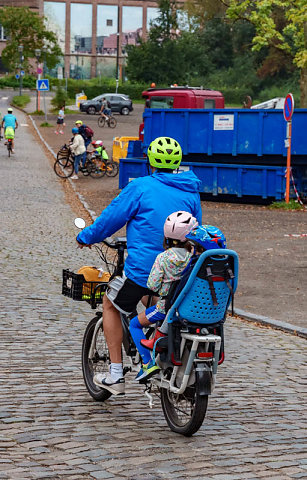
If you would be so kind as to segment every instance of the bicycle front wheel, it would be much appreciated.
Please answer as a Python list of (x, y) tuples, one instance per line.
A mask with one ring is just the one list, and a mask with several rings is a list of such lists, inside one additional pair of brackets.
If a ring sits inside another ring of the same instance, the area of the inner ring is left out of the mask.
[(94, 161), (93, 164), (90, 174), (92, 178), (99, 178), (103, 177), (106, 173), (106, 164), (102, 161)]
[(102, 323), (95, 335), (95, 329), (97, 322), (102, 318), (98, 315), (91, 320), (86, 329), (83, 340), (82, 351), (82, 368), (85, 385), (92, 398), (97, 401), (105, 401), (112, 395), (109, 391), (100, 388), (95, 385), (93, 381), (94, 375), (98, 373), (107, 373), (109, 369), (110, 359), (109, 352), (103, 330), (103, 323)]
[(54, 170), (57, 176), (61, 178), (67, 178), (73, 175), (74, 171), (74, 163), (70, 160), (66, 160), (64, 163), (64, 161), (60, 159), (61, 160), (56, 160), (54, 164)]
[(111, 128), (115, 128), (117, 124), (117, 122), (115, 118), (114, 117), (110, 117), (108, 121), (108, 126)]
[(98, 122), (98, 126), (102, 128), (103, 127), (105, 126), (105, 118), (101, 116), (100, 118), (99, 116)]
[(115, 161), (111, 161), (106, 163), (106, 172), (107, 176), (111, 177), (115, 177), (118, 173), (119, 169), (118, 163), (114, 162)]

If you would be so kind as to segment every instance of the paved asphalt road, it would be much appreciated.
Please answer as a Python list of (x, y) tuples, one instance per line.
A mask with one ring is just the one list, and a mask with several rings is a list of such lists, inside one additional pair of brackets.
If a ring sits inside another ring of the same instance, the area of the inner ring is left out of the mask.
[(41, 147), (33, 140), (25, 115), (18, 114), (20, 126), (15, 157), (8, 159), (4, 146), (0, 145), (1, 290), (0, 331), (0, 480), (47, 479), (88, 480), (99, 479), (170, 480), (197, 479), (230, 480), (267, 478), (271, 480), (307, 478), (306, 445), (306, 370), (304, 375), (304, 364), (306, 357), (306, 343), (304, 339), (232, 319), (226, 321), (226, 361), (219, 369), (216, 389), (211, 397), (204, 425), (193, 438), (184, 438), (171, 432), (166, 425), (158, 399), (151, 411), (141, 388), (132, 383), (132, 374), (127, 379), (127, 394), (121, 398), (112, 398), (103, 404), (94, 403), (88, 395), (83, 384), (80, 362), (81, 342), (85, 327), (92, 314), (87, 306), (61, 296), (61, 271), (64, 266), (75, 269), (83, 263), (95, 264), (95, 253), (76, 250), (74, 243), (75, 229), (73, 225), (74, 213), (66, 203), (61, 184), (57, 180)]

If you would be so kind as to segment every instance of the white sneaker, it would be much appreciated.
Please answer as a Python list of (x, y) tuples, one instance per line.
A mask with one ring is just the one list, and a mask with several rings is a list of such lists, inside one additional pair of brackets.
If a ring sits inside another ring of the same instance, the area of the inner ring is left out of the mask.
[(59, 132), (57, 131), (53, 132), (56, 134), (59, 134)]
[(13, 154), (16, 152), (12, 149), (11, 152)]
[(107, 390), (111, 392), (112, 394), (117, 395), (124, 395), (125, 393), (125, 380), (123, 377), (118, 379), (119, 380), (114, 381), (111, 376), (109, 372), (105, 374), (99, 373), (94, 376), (93, 381), (95, 385), (99, 387)]
[(71, 176), (71, 179), (74, 180), (78, 180), (78, 178), (79, 180), (78, 175), (75, 175)]

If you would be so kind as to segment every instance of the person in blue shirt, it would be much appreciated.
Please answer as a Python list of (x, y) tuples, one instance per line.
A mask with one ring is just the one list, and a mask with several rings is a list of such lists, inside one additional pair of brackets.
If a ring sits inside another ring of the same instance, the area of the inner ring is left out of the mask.
[(12, 153), (16, 153), (14, 151), (14, 145), (15, 129), (18, 128), (18, 124), (17, 119), (13, 114), (13, 109), (9, 106), (8, 111), (8, 112), (3, 118), (1, 126), (4, 132), (4, 135), (5, 139), (9, 139), (8, 138), (12, 139)]
[(200, 224), (202, 216), (199, 192), (201, 183), (192, 171), (173, 174), (179, 167), (182, 157), (182, 151), (178, 141), (168, 137), (159, 137), (150, 144), (147, 152), (152, 174), (148, 176), (138, 178), (130, 182), (91, 225), (80, 232), (77, 237), (77, 241), (81, 247), (88, 246), (99, 242), (112, 235), (126, 224), (127, 244), (128, 254), (125, 263), (123, 276), (114, 278), (111, 282), (104, 298), (103, 309), (103, 327), (110, 354), (111, 364), (109, 374), (96, 374), (93, 380), (96, 385), (107, 390), (116, 395), (125, 393), (125, 382), (123, 375), (121, 348), (123, 336), (121, 321), (119, 312), (129, 314), (135, 311), (137, 305), (142, 297), (152, 293), (147, 287), (147, 280), (153, 264), (158, 254), (163, 251), (163, 228), (166, 218), (175, 211), (182, 210), (190, 212)]

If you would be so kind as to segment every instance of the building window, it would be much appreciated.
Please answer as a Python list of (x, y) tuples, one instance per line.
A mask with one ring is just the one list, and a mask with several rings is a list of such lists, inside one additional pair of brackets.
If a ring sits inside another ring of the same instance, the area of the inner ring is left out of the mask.
[(4, 30), (5, 29), (1, 26), (3, 25), (0, 25), (0, 40), (6, 40), (6, 36)]
[[(97, 54), (107, 56), (116, 56), (117, 52), (117, 34), (118, 12), (118, 6), (112, 5), (98, 5), (97, 10), (97, 27), (96, 50)], [(109, 65), (113, 62), (105, 62), (105, 65)]]
[(71, 53), (75, 53), (90, 54), (92, 51), (92, 5), (88, 4), (76, 3), (71, 3), (71, 43), (70, 47)]

